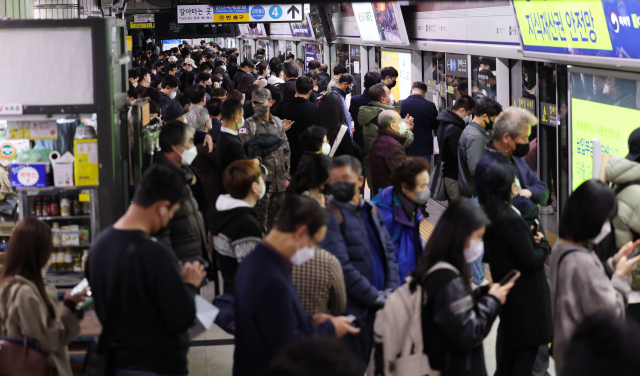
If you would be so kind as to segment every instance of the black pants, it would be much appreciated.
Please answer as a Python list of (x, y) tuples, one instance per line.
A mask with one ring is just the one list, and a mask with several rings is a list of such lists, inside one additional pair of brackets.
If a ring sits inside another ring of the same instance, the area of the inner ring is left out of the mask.
[(496, 348), (497, 368), (494, 376), (532, 376), (533, 368), (540, 346), (528, 347), (512, 347), (505, 344), (502, 323), (499, 324), (496, 343)]
[(374, 308), (369, 308), (367, 315), (362, 321), (361, 331), (356, 335), (347, 334), (343, 339), (344, 342), (352, 351), (361, 364), (364, 370), (366, 369), (370, 361), (373, 348), (373, 326), (377, 310)]
[(640, 325), (640, 303), (637, 303), (633, 304), (629, 304), (626, 309), (626, 317), (627, 321), (631, 322), (635, 322), (636, 324)]

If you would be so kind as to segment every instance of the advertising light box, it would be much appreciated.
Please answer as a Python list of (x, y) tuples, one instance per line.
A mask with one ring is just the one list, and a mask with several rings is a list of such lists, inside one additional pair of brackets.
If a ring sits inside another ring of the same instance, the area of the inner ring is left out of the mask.
[(359, 30), (361, 39), (364, 43), (368, 43), (380, 45), (395, 46), (409, 45), (409, 41), (404, 21), (400, 7), (397, 2), (378, 2), (374, 3), (352, 3), (352, 7)]
[(547, 53), (568, 55), (567, 60), (583, 61), (589, 56), (593, 62), (610, 63), (614, 60), (619, 64), (634, 66), (640, 66), (640, 14), (640, 1), (596, 1), (592, 0), (574, 1), (538, 1), (514, 0), (513, 4), (520, 31), (522, 47), (525, 56), (542, 57)]
[(411, 53), (409, 53), (381, 50), (381, 68), (390, 67), (394, 67), (398, 72), (397, 84), (391, 90), (395, 101), (405, 99), (410, 95), (412, 82), (411, 69), (412, 69), (411, 62)]
[(572, 122), (571, 126), (572, 142), (571, 150), (572, 164), (572, 190), (576, 189), (581, 183), (592, 178), (593, 154), (593, 140), (597, 138), (601, 141), (603, 153), (613, 155), (626, 156), (628, 152), (628, 139), (632, 131), (640, 126), (640, 111), (632, 109), (604, 104), (580, 99), (572, 98), (571, 103)]

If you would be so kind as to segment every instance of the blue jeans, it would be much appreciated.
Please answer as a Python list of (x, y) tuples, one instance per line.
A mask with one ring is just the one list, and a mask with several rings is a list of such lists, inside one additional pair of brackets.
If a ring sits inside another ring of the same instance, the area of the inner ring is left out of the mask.
[(116, 369), (115, 372), (115, 376), (164, 376), (166, 375), (162, 375), (148, 371), (136, 370), (132, 370)]
[[(484, 251), (481, 256), (474, 262), (470, 263), (472, 279), (475, 284), (479, 284), (485, 277), (485, 263), (481, 262), (484, 255)], [(477, 196), (470, 199), (474, 202), (479, 205), (478, 197)]]

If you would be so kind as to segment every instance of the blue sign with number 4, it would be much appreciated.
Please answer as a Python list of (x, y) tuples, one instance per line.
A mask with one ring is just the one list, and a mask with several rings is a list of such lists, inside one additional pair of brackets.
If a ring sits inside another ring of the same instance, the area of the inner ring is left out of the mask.
[(279, 6), (275, 5), (269, 8), (269, 15), (270, 15), (272, 19), (279, 19), (283, 14), (282, 8)]

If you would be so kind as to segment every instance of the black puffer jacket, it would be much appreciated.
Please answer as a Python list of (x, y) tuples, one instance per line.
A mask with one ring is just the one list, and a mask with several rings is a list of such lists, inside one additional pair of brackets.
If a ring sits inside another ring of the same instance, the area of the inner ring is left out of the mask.
[[(155, 163), (167, 166), (174, 170), (182, 177), (184, 182), (189, 188), (189, 198), (181, 202), (179, 210), (175, 213), (173, 218), (166, 227), (161, 230), (156, 236), (158, 240), (172, 248), (179, 260), (183, 261), (190, 260), (198, 256), (202, 257), (206, 260), (209, 260), (208, 254), (206, 250), (206, 232), (202, 215), (200, 214), (198, 203), (194, 197), (191, 187), (194, 179), (194, 173), (190, 167), (184, 166), (178, 167), (161, 153), (157, 154)], [(199, 185), (200, 190), (202, 190), (200, 180), (193, 183)]]
[(500, 303), (497, 298), (488, 294), (488, 286), (478, 288), (471, 295), (467, 290), (463, 277), (451, 270), (445, 269), (435, 271), (426, 278), (422, 286), (423, 290), (427, 292), (427, 304), (422, 306), (422, 327), (425, 350), (429, 358), (432, 369), (441, 371), (441, 376), (487, 376), (486, 370), (482, 342), (489, 333), (493, 323), (499, 313)]

